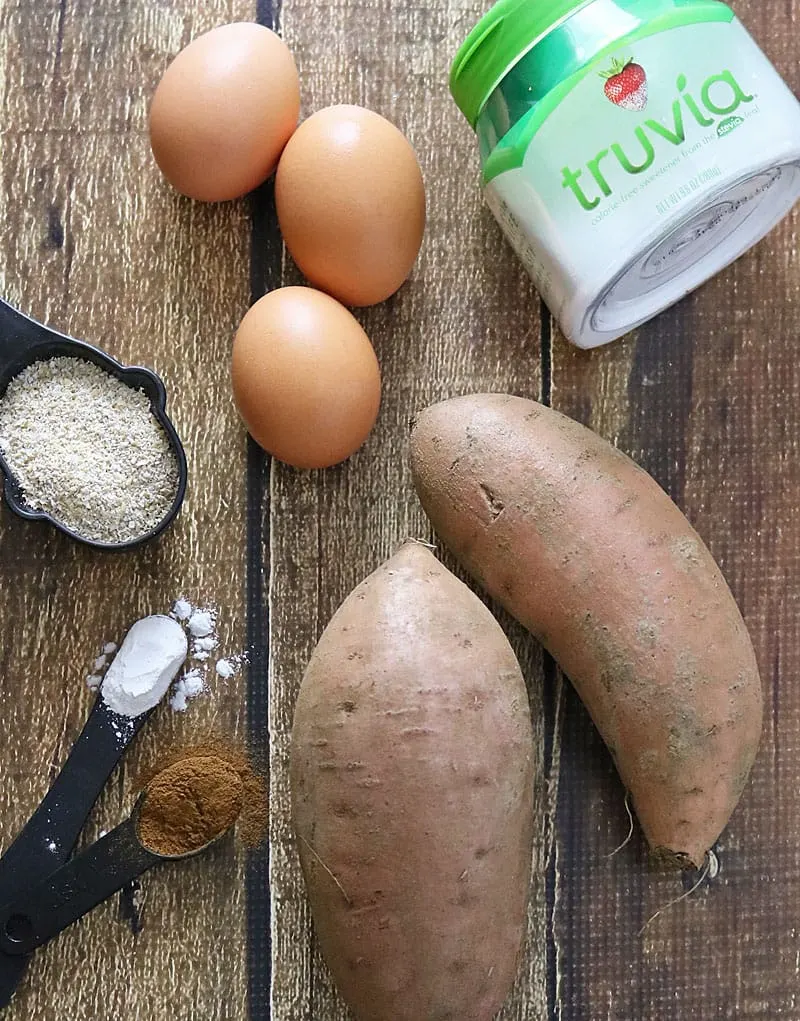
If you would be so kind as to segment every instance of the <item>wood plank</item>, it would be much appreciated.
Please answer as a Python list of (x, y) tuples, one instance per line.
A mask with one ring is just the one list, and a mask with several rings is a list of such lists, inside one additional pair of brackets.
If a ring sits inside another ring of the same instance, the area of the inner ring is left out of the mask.
[[(649, 470), (681, 505), (717, 557), (744, 612), (756, 648), (765, 688), (767, 716), (762, 749), (749, 787), (718, 847), (720, 875), (638, 933), (647, 917), (690, 886), (695, 877), (662, 876), (649, 872), (640, 836), (611, 859), (606, 857), (627, 833), (624, 795), (606, 750), (572, 691), (567, 698), (560, 776), (558, 897), (555, 929), (560, 979), (559, 1010), (564, 1021), (719, 1017), (750, 1021), (777, 1017), (800, 1018), (797, 990), (798, 937), (794, 906), (798, 892), (797, 746), (800, 739), (800, 704), (793, 680), (799, 665), (796, 604), (799, 576), (796, 506), (800, 471), (795, 457), (800, 379), (795, 350), (800, 310), (800, 267), (797, 256), (798, 218), (796, 214), (756, 249), (690, 298), (622, 342), (592, 354), (579, 353), (557, 338), (552, 358), (552, 404), (608, 436)], [(796, 55), (797, 1), (763, 3), (743, 0), (736, 10), (797, 93), (800, 84)]]
[[(99, 0), (1, 0), (0, 49), (3, 113), (0, 147), (0, 213), (4, 227), (0, 263), (3, 296), (52, 325), (104, 346), (120, 359), (153, 365), (167, 380), (171, 412), (188, 449), (191, 471), (190, 493), (180, 521), (162, 543), (135, 554), (117, 557), (82, 550), (48, 530), (0, 512), (0, 701), (3, 739), (0, 746), (0, 845), (6, 845), (33, 810), (83, 722), (91, 701), (83, 680), (102, 642), (119, 638), (139, 615), (165, 611), (178, 593), (220, 604), (223, 645), (240, 650), (243, 638), (245, 438), (230, 400), (227, 363), (231, 334), (248, 301), (249, 214), (246, 202), (207, 209), (177, 198), (161, 180), (148, 151), (146, 104), (168, 59), (193, 36), (216, 23), (253, 16), (249, 0), (103, 2)], [(142, 932), (135, 938), (118, 902), (110, 902), (38, 955), (6, 1018), (51, 1021), (68, 1017), (247, 1018), (244, 881), (245, 857), (227, 843), (205, 859), (150, 875), (143, 883)], [(86, 831), (87, 839), (116, 823), (131, 806), (131, 775), (165, 750), (215, 724), (244, 733), (243, 677), (179, 718), (164, 707), (108, 788)]]
[[(273, 931), (273, 1016), (276, 1021), (310, 1018), (340, 1021), (349, 1016), (329, 984), (325, 967), (314, 949), (310, 920), (290, 823), (288, 753), (293, 707), (303, 670), (318, 637), (342, 599), (408, 536), (429, 537), (429, 529), (414, 495), (408, 467), (406, 438), (412, 414), (435, 400), (474, 389), (508, 389), (534, 396), (540, 394), (538, 298), (504, 244), (489, 212), (482, 207), (477, 185), (479, 164), (473, 136), (447, 93), (447, 71), (454, 52), (483, 10), (474, 0), (446, 0), (435, 9), (423, 4), (386, 5), (375, 0), (339, 0), (324, 7), (295, 0), (284, 0), (283, 31), (298, 60), (306, 113), (337, 102), (361, 103), (388, 117), (407, 133), (420, 156), (427, 185), (429, 220), (423, 251), (410, 282), (393, 300), (358, 315), (376, 347), (383, 371), (384, 397), (379, 423), (364, 449), (345, 466), (319, 473), (301, 473), (275, 465), (271, 485), (271, 764)], [(502, 617), (522, 660), (530, 686), (540, 762), (535, 811), (539, 835), (532, 900), (529, 948), (515, 993), (502, 1017), (507, 1020), (545, 1016), (546, 1006), (544, 935), (548, 794), (544, 784), (545, 739), (539, 653), (518, 629)], [(287, 265), (285, 282), (296, 282), (296, 273)]]

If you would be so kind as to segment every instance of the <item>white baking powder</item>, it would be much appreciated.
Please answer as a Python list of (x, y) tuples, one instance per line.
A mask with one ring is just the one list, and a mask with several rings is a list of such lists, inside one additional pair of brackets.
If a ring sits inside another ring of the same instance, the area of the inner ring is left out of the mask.
[(194, 610), (192, 605), (185, 597), (181, 597), (175, 601), (172, 610), (171, 615), (182, 622), (188, 620), (191, 616)]
[(196, 668), (188, 671), (178, 679), (174, 686), (170, 701), (171, 708), (178, 713), (187, 711), (189, 701), (203, 693), (206, 688), (205, 680), (200, 670)]
[(135, 718), (155, 707), (165, 694), (186, 659), (188, 652), (188, 641), (183, 628), (176, 620), (166, 616), (155, 615), (138, 620), (130, 629), (102, 682), (101, 694), (105, 705), (117, 715)]
[[(190, 701), (211, 690), (208, 681), (208, 674), (226, 682), (237, 674), (247, 659), (246, 653), (239, 653), (216, 659), (215, 663), (210, 662), (212, 655), (220, 646), (220, 639), (217, 632), (218, 610), (215, 606), (197, 606), (182, 595), (173, 604), (168, 618), (150, 617), (145, 620), (169, 620), (173, 626), (172, 635), (179, 629), (184, 633), (191, 665), (187, 665), (185, 672), (176, 677), (179, 668), (171, 675), (174, 682), (169, 700), (170, 707), (177, 712), (186, 712)], [(93, 662), (92, 671), (86, 678), (87, 685), (93, 692), (103, 686), (104, 700), (106, 691), (103, 676), (105, 666), (118, 646), (112, 642), (106, 642), (102, 647), (101, 654)], [(137, 714), (144, 711), (138, 707), (144, 703), (143, 697), (132, 707), (130, 696), (126, 696), (129, 712), (122, 715), (130, 715), (130, 708), (137, 708)], [(116, 682), (110, 668), (107, 675), (112, 678), (109, 693)], [(122, 650), (126, 648), (127, 638)]]
[(205, 609), (195, 609), (188, 621), (188, 628), (192, 636), (202, 639), (213, 634), (215, 630), (215, 614), (213, 610)]

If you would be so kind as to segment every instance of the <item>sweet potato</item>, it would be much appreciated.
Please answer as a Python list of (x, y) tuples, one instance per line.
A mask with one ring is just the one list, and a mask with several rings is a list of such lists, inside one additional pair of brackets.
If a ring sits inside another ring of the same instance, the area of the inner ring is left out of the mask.
[(302, 864), (320, 945), (338, 988), (359, 1021), (491, 1021), (512, 984), (525, 925), (532, 852), (532, 728), (526, 690), (517, 660), (498, 624), (477, 597), (419, 544), (407, 544), (349, 595), (324, 632), (305, 673), (296, 707), (291, 752), (294, 819)]
[(471, 574), (540, 640), (570, 677), (611, 752), (653, 853), (666, 863), (699, 868), (738, 802), (757, 752), (762, 722), (762, 691), (754, 653), (742, 618), (716, 562), (682, 513), (648, 474), (589, 429), (535, 402), (502, 394), (478, 394), (440, 403), (419, 414), (412, 432), (412, 468), (419, 497), (438, 534)]

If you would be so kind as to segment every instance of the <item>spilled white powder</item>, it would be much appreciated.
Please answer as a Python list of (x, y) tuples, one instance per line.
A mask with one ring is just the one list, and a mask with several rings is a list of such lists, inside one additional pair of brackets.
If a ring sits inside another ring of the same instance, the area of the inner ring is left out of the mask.
[(84, 538), (103, 543), (129, 542), (147, 534), (165, 518), (175, 499), (179, 482), (178, 465), (166, 433), (154, 416), (146, 393), (134, 390), (93, 363), (70, 357), (59, 357), (33, 363), (13, 378), (0, 402), (0, 448), (30, 507), (46, 512)]
[(172, 618), (160, 614), (138, 620), (129, 631), (103, 680), (101, 691), (104, 703), (112, 711), (120, 716), (135, 718), (155, 707), (165, 694), (188, 655), (188, 642), (183, 627)]
[(203, 678), (198, 671), (191, 671), (182, 678), (182, 688), (187, 697), (191, 698), (197, 696), (205, 690), (205, 684)]
[(216, 664), (216, 672), (218, 676), (225, 680), (232, 678), (236, 672), (236, 666), (230, 659), (219, 659)]
[(109, 660), (116, 651), (118, 647), (115, 642), (106, 642), (103, 646), (100, 654), (94, 661), (92, 667), (92, 671), (86, 678), (86, 684), (90, 691), (96, 692), (101, 685), (104, 672)]
[(195, 639), (192, 646), (194, 653), (210, 652), (217, 648), (218, 644), (218, 639), (213, 635)]
[(203, 637), (195, 638), (192, 643), (192, 651), (191, 656), (194, 661), (205, 662), (209, 659), (212, 651), (217, 648), (219, 643), (218, 638), (213, 634)]
[(181, 596), (174, 604), (171, 613), (176, 619), (183, 622), (188, 620), (191, 616), (194, 610), (192, 604)]
[(195, 606), (182, 595), (173, 605), (170, 615), (183, 623), (188, 633), (191, 643), (191, 658), (193, 665), (174, 685), (170, 703), (174, 711), (185, 712), (190, 701), (208, 690), (206, 679), (206, 664), (212, 653), (220, 644), (216, 629), (218, 612), (215, 607)]
[(204, 638), (211, 635), (215, 629), (215, 615), (213, 610), (205, 609), (195, 609), (190, 616), (188, 623), (189, 632), (196, 638)]
[(205, 681), (199, 669), (193, 669), (184, 674), (175, 684), (170, 700), (170, 705), (173, 710), (179, 712), (185, 712), (191, 699), (196, 698), (206, 690)]

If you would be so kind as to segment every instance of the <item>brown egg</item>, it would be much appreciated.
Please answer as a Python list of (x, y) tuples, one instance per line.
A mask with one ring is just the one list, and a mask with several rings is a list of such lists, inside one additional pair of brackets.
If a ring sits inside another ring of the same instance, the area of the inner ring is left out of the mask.
[(235, 402), (247, 428), (257, 443), (278, 459), (299, 468), (323, 468), (345, 460), (361, 446), (373, 426), (379, 410), (381, 385), (379, 365), (368, 337), (351, 313), (329, 295), (307, 287), (286, 287), (269, 293), (252, 306), (239, 326), (233, 346), (232, 379)]
[(242, 22), (224, 25), (199, 36), (177, 55), (162, 77), (152, 101), (149, 121), (151, 146), (158, 165), (169, 182), (184, 195), (204, 201), (221, 201), (236, 198), (255, 188), (273, 172), (281, 152), (296, 126), (299, 114), (299, 87), (296, 67), (290, 51), (274, 32), (258, 24)]
[(276, 202), (280, 227), (287, 246), (299, 268), (309, 281), (349, 305), (364, 306), (383, 301), (397, 290), (409, 275), (421, 244), (425, 223), (425, 195), (421, 172), (414, 151), (402, 133), (382, 116), (358, 106), (334, 106), (315, 113), (298, 128), (283, 151), (276, 178)]

